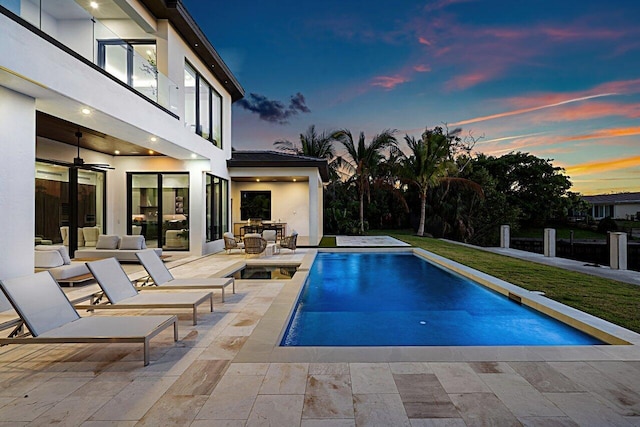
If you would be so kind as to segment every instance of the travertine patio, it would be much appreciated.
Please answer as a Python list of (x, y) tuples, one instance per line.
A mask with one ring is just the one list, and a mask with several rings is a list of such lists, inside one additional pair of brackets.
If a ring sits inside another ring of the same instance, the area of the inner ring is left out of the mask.
[[(94, 426), (172, 425), (217, 426), (268, 425), (279, 426), (363, 426), (564, 425), (640, 425), (640, 353), (635, 346), (616, 346), (584, 349), (579, 347), (547, 349), (521, 347), (508, 350), (477, 348), (467, 352), (451, 348), (432, 349), (421, 361), (394, 361), (394, 354), (401, 355), (401, 350), (391, 351), (384, 362), (369, 362), (371, 349), (359, 349), (362, 361), (352, 354), (344, 361), (327, 362), (321, 355), (293, 362), (272, 362), (273, 354), (251, 354), (252, 345), (260, 346), (263, 315), (283, 309), (277, 305), (282, 291), (287, 289), (284, 281), (237, 281), (237, 294), (228, 294), (223, 305), (217, 292), (215, 313), (200, 313), (198, 326), (191, 326), (188, 311), (180, 314), (180, 341), (174, 344), (170, 330), (152, 341), (151, 365), (143, 367), (141, 346), (119, 344), (99, 345), (14, 346), (0, 347), (0, 425), (47, 425), (52, 424)], [(184, 259), (169, 264), (175, 277), (210, 276), (229, 269), (234, 263), (246, 260), (243, 255), (219, 254), (199, 259)], [(291, 255), (284, 253), (278, 258), (291, 261), (304, 259), (305, 249)], [(140, 276), (139, 266), (126, 266), (132, 278)], [(71, 294), (90, 291), (91, 286), (67, 291)]]

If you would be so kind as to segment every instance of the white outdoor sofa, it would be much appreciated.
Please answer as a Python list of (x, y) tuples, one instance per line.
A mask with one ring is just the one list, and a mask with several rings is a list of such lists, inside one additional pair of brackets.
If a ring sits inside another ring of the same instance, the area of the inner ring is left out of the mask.
[(137, 253), (155, 251), (159, 257), (162, 255), (162, 248), (146, 248), (144, 236), (140, 235), (127, 236), (105, 235), (100, 235), (95, 247), (78, 249), (75, 253), (75, 258), (82, 259), (91, 259), (114, 258), (121, 262), (138, 262)]

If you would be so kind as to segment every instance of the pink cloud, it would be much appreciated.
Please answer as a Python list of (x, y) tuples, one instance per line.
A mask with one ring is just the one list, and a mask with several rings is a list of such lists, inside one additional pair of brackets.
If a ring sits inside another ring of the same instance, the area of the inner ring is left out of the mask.
[(631, 157), (628, 157), (598, 160), (570, 166), (566, 168), (567, 172), (572, 175), (578, 175), (616, 171), (623, 169), (640, 167), (640, 156), (635, 156)]
[(617, 39), (624, 35), (624, 33), (620, 31), (614, 31), (606, 29), (590, 27), (583, 25), (576, 25), (578, 26), (558, 27), (541, 27), (536, 30), (553, 39), (565, 41), (572, 40), (577, 40), (582, 41), (586, 39)]
[(413, 67), (413, 71), (414, 70), (417, 72), (427, 72), (431, 71), (431, 67), (430, 67), (427, 65), (422, 64), (418, 64)]
[[(513, 68), (525, 65), (529, 67), (542, 65), (549, 56), (559, 55), (574, 43), (581, 43), (587, 40), (607, 42), (611, 44), (609, 54), (614, 55), (616, 50), (623, 42), (640, 38), (640, 30), (627, 28), (612, 30), (605, 28), (600, 17), (584, 16), (573, 21), (555, 25), (544, 24), (524, 27), (490, 26), (472, 26), (456, 22), (456, 17), (440, 11), (427, 17), (417, 16), (407, 24), (406, 30), (415, 32), (416, 39), (421, 43), (425, 57), (438, 57), (438, 64), (444, 67), (453, 66), (460, 71), (460, 75), (452, 77), (447, 86), (448, 89), (464, 90), (486, 81), (499, 78), (509, 73)], [(449, 3), (444, 1), (435, 3), (441, 6)], [(435, 11), (440, 6), (433, 6)], [(485, 71), (490, 66), (490, 72)]]
[[(501, 102), (515, 108), (498, 113), (459, 121), (451, 125), (463, 125), (525, 114), (539, 111), (537, 118), (549, 121), (562, 121), (583, 120), (611, 116), (622, 116), (632, 118), (640, 117), (640, 104), (608, 103), (601, 102), (585, 103), (584, 101), (624, 94), (640, 93), (640, 79), (617, 81), (604, 83), (583, 91), (542, 93), (505, 99)], [(466, 79), (454, 78), (451, 82), (451, 88), (465, 88), (464, 84), (470, 85), (476, 81), (480, 82), (479, 77), (472, 76)], [(554, 109), (546, 113), (541, 110)]]
[(382, 87), (388, 90), (394, 89), (397, 85), (405, 83), (411, 80), (407, 77), (399, 75), (394, 76), (378, 76), (373, 78), (371, 84), (373, 86), (377, 86)]
[(477, 72), (469, 74), (457, 76), (449, 80), (444, 86), (449, 90), (454, 90), (452, 89), (461, 90), (466, 89), (473, 86), (491, 79), (492, 75), (487, 73)]
[(427, 12), (443, 9), (453, 4), (472, 2), (475, 0), (438, 0), (436, 1), (430, 1), (425, 5), (424, 10)]
[(580, 135), (576, 135), (566, 138), (567, 140), (571, 141), (575, 141), (591, 139), (613, 138), (617, 137), (634, 136), (640, 135), (640, 127), (626, 127), (622, 128), (601, 129), (585, 134)]

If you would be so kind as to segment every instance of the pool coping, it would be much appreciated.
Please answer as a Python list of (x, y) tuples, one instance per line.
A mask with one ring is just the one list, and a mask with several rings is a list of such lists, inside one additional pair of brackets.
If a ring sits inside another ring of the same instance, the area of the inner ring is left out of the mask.
[[(489, 275), (419, 248), (409, 247), (392, 248), (349, 248), (311, 249), (306, 253), (298, 270), (290, 280), (282, 281), (282, 289), (234, 359), (234, 363), (287, 362), (422, 362), (445, 361), (539, 361), (618, 360), (633, 360), (640, 357), (640, 335), (634, 332)], [(382, 347), (283, 347), (279, 345), (311, 266), (318, 252), (400, 252), (411, 253), (433, 263), (442, 266), (505, 295), (513, 294), (521, 298), (523, 303), (598, 337), (618, 345), (556, 346), (456, 346)]]

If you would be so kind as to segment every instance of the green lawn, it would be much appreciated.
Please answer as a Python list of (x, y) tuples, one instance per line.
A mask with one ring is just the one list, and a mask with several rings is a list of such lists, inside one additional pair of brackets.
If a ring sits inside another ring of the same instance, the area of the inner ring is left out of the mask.
[(412, 245), (437, 254), (527, 289), (543, 291), (547, 297), (629, 329), (640, 333), (640, 286), (633, 285), (525, 261), (458, 245), (431, 238), (423, 238), (415, 236), (409, 231), (390, 231), (374, 230), (370, 235), (389, 235)]

